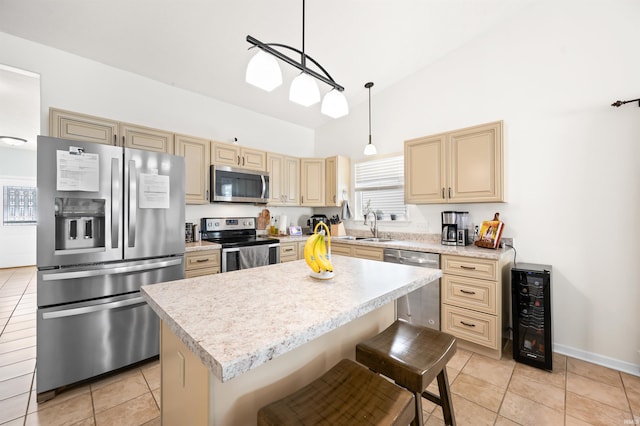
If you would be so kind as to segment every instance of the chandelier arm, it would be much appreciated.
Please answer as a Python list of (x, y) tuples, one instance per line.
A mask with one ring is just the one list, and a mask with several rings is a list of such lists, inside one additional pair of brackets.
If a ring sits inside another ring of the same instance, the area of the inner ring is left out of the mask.
[(633, 102), (638, 102), (638, 106), (640, 107), (640, 98), (637, 99), (622, 101), (619, 100), (610, 105), (612, 106), (619, 107), (622, 105)]
[[(264, 43), (247, 34), (246, 41), (253, 45), (249, 48), (257, 47), (283, 61), (291, 65), (321, 81), (339, 91), (344, 91), (344, 87), (335, 82), (328, 72), (315, 60), (310, 56), (295, 48), (287, 45), (276, 43)], [(271, 47), (271, 46), (275, 46), (288, 49), (304, 56), (301, 57), (308, 59), (322, 71), (327, 76), (324, 76), (300, 63), (286, 55)]]

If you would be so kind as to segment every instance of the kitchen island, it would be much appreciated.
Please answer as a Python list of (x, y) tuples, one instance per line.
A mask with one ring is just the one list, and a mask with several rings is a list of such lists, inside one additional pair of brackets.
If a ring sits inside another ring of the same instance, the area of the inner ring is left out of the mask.
[(315, 280), (308, 275), (310, 271), (303, 260), (141, 287), (143, 296), (162, 321), (161, 354), (162, 376), (161, 405), (163, 424), (199, 424), (232, 425), (255, 424), (257, 409), (298, 389), (316, 378), (343, 358), (354, 358), (355, 344), (381, 331), (394, 320), (394, 300), (441, 277), (441, 271), (334, 255), (335, 278), (325, 281)]

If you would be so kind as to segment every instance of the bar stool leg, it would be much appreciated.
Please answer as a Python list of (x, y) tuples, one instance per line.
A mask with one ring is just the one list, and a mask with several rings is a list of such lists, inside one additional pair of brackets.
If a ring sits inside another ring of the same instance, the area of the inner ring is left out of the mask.
[(453, 411), (451, 395), (448, 383), (448, 379), (446, 370), (446, 366), (438, 375), (437, 378), (440, 396), (441, 403), (445, 425), (455, 426), (455, 418), (453, 414)]
[(414, 419), (411, 423), (411, 426), (422, 426), (424, 425), (422, 405), (422, 397), (421, 393), (417, 392), (414, 393), (415, 399), (415, 415)]

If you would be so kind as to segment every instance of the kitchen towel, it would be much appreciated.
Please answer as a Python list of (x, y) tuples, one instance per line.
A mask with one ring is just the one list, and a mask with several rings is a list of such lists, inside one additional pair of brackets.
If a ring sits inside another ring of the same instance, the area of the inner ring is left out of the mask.
[(343, 220), (348, 219), (350, 219), (352, 216), (349, 205), (348, 200), (344, 199), (342, 205), (342, 218)]
[(256, 245), (258, 246), (239, 247), (239, 269), (245, 269), (267, 265), (269, 264), (269, 245)]

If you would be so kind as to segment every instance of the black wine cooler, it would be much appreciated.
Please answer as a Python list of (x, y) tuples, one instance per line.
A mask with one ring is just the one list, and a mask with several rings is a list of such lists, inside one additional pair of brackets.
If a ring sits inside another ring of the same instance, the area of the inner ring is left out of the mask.
[(552, 371), (552, 336), (551, 313), (551, 265), (517, 263), (511, 272), (512, 299), (513, 341), (513, 357), (516, 361), (542, 369)]

